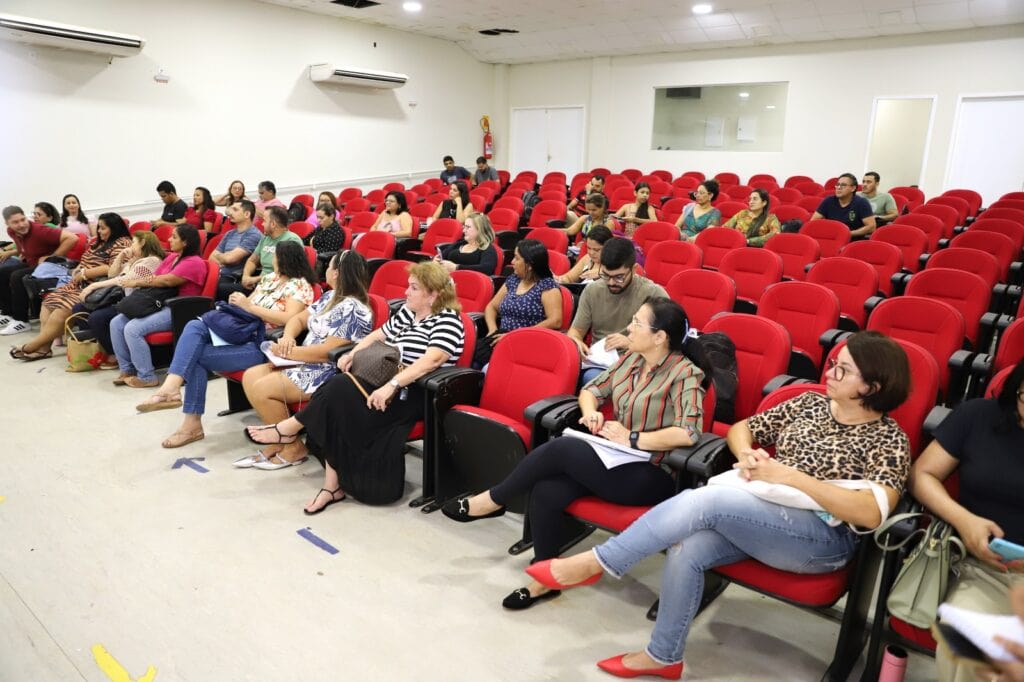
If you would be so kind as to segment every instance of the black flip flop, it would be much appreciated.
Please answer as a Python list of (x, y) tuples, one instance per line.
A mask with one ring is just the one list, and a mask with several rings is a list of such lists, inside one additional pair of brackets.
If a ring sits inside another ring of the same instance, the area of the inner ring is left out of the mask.
[(340, 488), (333, 491), (324, 488), (320, 488), (314, 501), (318, 498), (321, 493), (327, 492), (332, 499), (321, 507), (312, 512), (305, 509), (303, 509), (303, 513), (308, 516), (319, 514), (333, 504), (340, 502), (346, 499), (347, 495), (343, 494), (342, 498), (335, 499), (334, 494), (342, 489)]
[(267, 442), (258, 441), (253, 438), (247, 426), (243, 431), (245, 437), (251, 442), (258, 445), (281, 444), (288, 444), (292, 443), (297, 439), (298, 435), (286, 436), (280, 432), (276, 424), (260, 426), (258, 430), (266, 430), (273, 429), (277, 434), (279, 440)]

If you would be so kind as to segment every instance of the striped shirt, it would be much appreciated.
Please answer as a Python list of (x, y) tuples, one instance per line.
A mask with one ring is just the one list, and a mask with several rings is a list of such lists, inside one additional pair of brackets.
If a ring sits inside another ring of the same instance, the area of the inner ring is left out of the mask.
[(407, 366), (424, 356), (428, 348), (436, 348), (447, 354), (448, 358), (443, 366), (453, 366), (462, 354), (464, 349), (465, 333), (461, 317), (457, 311), (446, 309), (437, 314), (432, 314), (417, 322), (414, 314), (406, 305), (397, 312), (381, 327), (387, 343), (400, 349), (403, 364)]
[(615, 419), (630, 431), (645, 432), (674, 426), (693, 429), (694, 437), (700, 434), (702, 422), (702, 405), (705, 391), (701, 384), (704, 372), (681, 353), (671, 353), (651, 372), (644, 376), (644, 357), (637, 353), (626, 353), (614, 364), (586, 385), (583, 389), (592, 392), (602, 404), (610, 400)]

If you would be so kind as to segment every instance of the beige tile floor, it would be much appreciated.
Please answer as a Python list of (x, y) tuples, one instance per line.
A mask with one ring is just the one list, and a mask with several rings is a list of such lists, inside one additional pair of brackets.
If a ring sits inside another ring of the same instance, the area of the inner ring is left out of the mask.
[[(174, 452), (158, 447), (181, 418), (174, 411), (137, 416), (133, 407), (147, 392), (111, 386), (112, 372), (65, 374), (61, 358), (26, 364), (0, 359), (0, 418), (4, 435), (4, 465), (0, 483), (0, 682), (130, 679), (100, 669), (93, 647), (100, 645), (132, 680), (141, 678), (152, 665), (159, 681), (424, 680), (607, 680), (594, 661), (644, 645), (651, 626), (643, 614), (656, 597), (661, 557), (651, 557), (629, 578), (570, 593), (522, 613), (503, 612), (499, 600), (526, 582), (527, 556), (511, 557), (505, 551), (522, 531), (518, 516), (462, 526), (399, 504), (374, 508), (347, 501), (316, 517), (304, 517), (300, 507), (320, 486), (320, 470), (315, 463), (276, 472), (233, 469), (229, 463), (251, 449), (240, 433), (243, 424), (257, 422), (254, 412), (222, 418), (212, 415), (226, 404), (223, 381), (211, 382), (206, 440)], [(687, 680), (818, 680), (832, 651), (837, 624), (732, 586), (695, 623), (687, 649)], [(933, 679), (931, 659), (912, 655), (908, 680)], [(205, 457), (206, 474), (170, 467), (181, 456)], [(296, 534), (306, 527), (339, 550), (331, 556)], [(419, 489), (420, 461), (409, 456), (407, 498)]]

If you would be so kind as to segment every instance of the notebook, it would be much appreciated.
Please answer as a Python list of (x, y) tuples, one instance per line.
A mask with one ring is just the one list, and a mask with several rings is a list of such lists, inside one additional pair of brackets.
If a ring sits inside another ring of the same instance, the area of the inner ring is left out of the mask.
[(952, 626), (994, 661), (1011, 662), (1015, 659), (1004, 647), (994, 641), (994, 637), (998, 635), (1008, 640), (1024, 643), (1024, 622), (1015, 615), (994, 615), (972, 611), (949, 604), (941, 604), (938, 609), (938, 615), (942, 622)]

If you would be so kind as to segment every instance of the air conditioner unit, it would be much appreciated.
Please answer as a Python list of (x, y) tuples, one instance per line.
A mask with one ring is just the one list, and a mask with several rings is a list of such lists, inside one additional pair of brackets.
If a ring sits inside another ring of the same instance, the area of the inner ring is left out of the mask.
[(407, 82), (408, 78), (405, 74), (350, 68), (336, 68), (330, 64), (314, 64), (309, 66), (309, 75), (311, 80), (315, 82), (332, 83), (354, 86), (387, 89), (393, 89), (401, 87)]
[(0, 14), (0, 39), (121, 57), (134, 56), (141, 51), (145, 43), (143, 39), (137, 36), (116, 33), (7, 14)]

